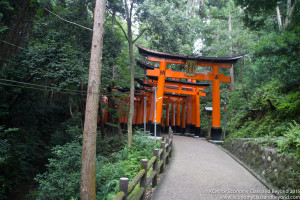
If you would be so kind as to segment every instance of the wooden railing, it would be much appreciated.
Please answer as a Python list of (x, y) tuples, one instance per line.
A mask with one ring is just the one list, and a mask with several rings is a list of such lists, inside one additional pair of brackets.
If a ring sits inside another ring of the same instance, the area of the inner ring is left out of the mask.
[(141, 169), (138, 173), (132, 180), (129, 184), (128, 178), (120, 178), (119, 189), (119, 193), (115, 196), (114, 200), (137, 200), (141, 199), (144, 200), (146, 196), (146, 190), (149, 184), (152, 182), (152, 187), (157, 186), (158, 180), (158, 174), (164, 173), (165, 165), (168, 164), (172, 153), (172, 144), (173, 136), (169, 135), (164, 142), (161, 142), (161, 149), (153, 149), (154, 156), (150, 160), (144, 159), (141, 160)]

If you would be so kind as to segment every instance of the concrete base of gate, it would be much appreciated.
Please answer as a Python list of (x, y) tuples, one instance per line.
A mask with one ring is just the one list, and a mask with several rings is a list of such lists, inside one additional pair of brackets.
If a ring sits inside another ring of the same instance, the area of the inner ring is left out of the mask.
[(195, 134), (189, 133), (185, 133), (184, 135), (186, 136), (193, 137), (195, 136)]
[(222, 128), (220, 127), (212, 127), (211, 130), (211, 140), (221, 141), (222, 139)]
[(185, 132), (185, 128), (181, 128), (181, 134), (183, 135)]
[(194, 134), (195, 136), (195, 126), (192, 124), (186, 124), (185, 133), (185, 135), (190, 134)]
[(176, 133), (176, 126), (171, 126), (171, 128), (174, 134), (175, 131)]
[(201, 127), (196, 127), (194, 128), (195, 132), (195, 136), (200, 136), (201, 134)]
[[(159, 123), (157, 123), (156, 126), (156, 136), (160, 136), (161, 134), (162, 125)], [(150, 131), (152, 136), (154, 136), (154, 133), (155, 125), (153, 122), (151, 125)]]
[(210, 143), (221, 145), (225, 142), (221, 140), (209, 140)]

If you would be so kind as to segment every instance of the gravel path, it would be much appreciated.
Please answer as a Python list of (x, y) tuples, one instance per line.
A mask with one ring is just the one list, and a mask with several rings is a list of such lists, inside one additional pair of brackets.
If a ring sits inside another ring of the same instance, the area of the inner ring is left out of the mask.
[(152, 199), (155, 200), (208, 200), (231, 199), (276, 199), (278, 198), (268, 193), (271, 192), (243, 167), (217, 146), (202, 139), (180, 136), (174, 136), (173, 146), (174, 148), (171, 160), (166, 173), (158, 187), (154, 193)]

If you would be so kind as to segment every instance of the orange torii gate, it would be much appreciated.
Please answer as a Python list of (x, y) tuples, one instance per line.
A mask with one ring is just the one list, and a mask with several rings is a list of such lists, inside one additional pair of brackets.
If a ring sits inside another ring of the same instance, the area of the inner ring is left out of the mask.
[[(136, 112), (136, 117), (134, 117), (134, 119), (133, 124), (137, 124), (139, 128), (143, 128), (143, 124), (145, 119), (144, 117), (146, 117), (146, 121), (148, 122), (147, 130), (148, 130), (153, 133), (154, 129), (154, 127), (150, 125), (152, 124), (152, 120), (154, 117), (154, 102), (155, 104), (154, 97), (154, 92), (149, 93), (149, 92), (140, 91), (140, 93), (136, 95), (137, 102), (141, 102), (136, 104), (135, 108)], [(186, 98), (186, 95), (180, 95), (168, 93), (164, 93), (164, 101), (168, 101), (173, 102), (180, 104), (184, 103), (184, 99)], [(139, 80), (135, 80), (140, 84), (146, 87), (152, 87), (151, 85), (143, 84), (143, 81)], [(147, 97), (147, 102), (141, 103), (143, 102), (139, 101), (145, 97)], [(157, 116), (157, 118), (163, 119), (163, 116)], [(144, 116), (144, 109), (146, 110), (146, 116)], [(168, 123), (168, 118), (166, 121), (166, 125), (170, 125)], [(166, 118), (170, 117), (167, 114)], [(145, 109), (145, 104), (147, 108)]]
[[(206, 96), (206, 94), (201, 92), (201, 91), (211, 84), (207, 83), (203, 83), (185, 82), (174, 80), (165, 80), (165, 87), (164, 92), (187, 95), (188, 103), (184, 102), (185, 103), (177, 103), (176, 120), (175, 119), (175, 104), (176, 103), (172, 102), (172, 128), (175, 133), (193, 134), (197, 136), (201, 136), (200, 119), (200, 103), (199, 96)], [(145, 86), (152, 87), (157, 85), (157, 80), (153, 77), (147, 77), (152, 79), (147, 79), (143, 82), (140, 80), (136, 80), (141, 84)], [(185, 107), (188, 106), (188, 113), (193, 113), (194, 116), (188, 115), (186, 128), (185, 125)], [(164, 101), (165, 105), (166, 103), (167, 124), (169, 119), (168, 115), (169, 113), (169, 102)], [(182, 113), (182, 121), (181, 123), (180, 116), (180, 112)], [(179, 109), (182, 104), (182, 111)], [(183, 128), (181, 124), (185, 126)]]
[[(176, 92), (180, 94), (195, 95), (198, 96), (188, 97), (190, 103), (186, 104), (182, 104), (182, 113), (183, 111), (182, 118), (182, 123), (184, 127), (180, 127), (180, 104), (177, 104), (177, 115), (175, 121), (175, 105), (176, 104), (172, 103), (172, 128), (174, 132), (178, 133), (193, 134), (199, 136), (205, 136), (201, 134), (200, 121), (200, 103), (199, 96), (205, 96), (203, 95), (198, 95), (198, 89), (202, 90), (211, 84), (207, 83), (196, 83), (196, 80), (189, 79), (188, 82), (177, 81), (180, 79), (171, 78), (174, 80), (165, 80), (165, 86), (164, 92), (173, 92), (167, 88), (171, 85), (171, 89), (177, 88)], [(137, 64), (145, 71), (149, 69), (152, 70), (158, 68), (148, 64), (147, 64), (137, 60)], [(150, 76), (146, 76), (152, 80), (146, 79), (145, 83), (148, 87), (152, 87), (153, 83), (157, 85), (157, 76), (154, 77)], [(192, 115), (187, 115), (187, 127), (185, 130), (185, 106), (188, 106), (188, 113), (192, 113)], [(165, 107), (168, 109), (170, 108), (167, 106)], [(184, 91), (181, 93), (178, 91)], [(168, 115), (168, 110), (166, 112)], [(176, 125), (174, 124), (176, 120)]]
[[(231, 78), (219, 73), (219, 68), (228, 68), (232, 67), (232, 64), (237, 62), (243, 55), (222, 58), (220, 57), (213, 57), (191, 56), (152, 51), (138, 45), (136, 45), (141, 55), (146, 56), (148, 61), (160, 63), (160, 67), (155, 69), (147, 70), (147, 76), (158, 76), (157, 103), (156, 112), (158, 116), (161, 116), (162, 110), (163, 100), (165, 85), (166, 78), (173, 78), (186, 79), (208, 81), (212, 81), (212, 106), (213, 108), (212, 117), (211, 140), (222, 140), (222, 131), (220, 119), (220, 95), (219, 86), (220, 82), (230, 82), (230, 79)], [(167, 64), (174, 64), (187, 65), (185, 74), (184, 72), (171, 71), (173, 70), (167, 68)], [(195, 73), (196, 66), (208, 67), (212, 67), (212, 72)], [(156, 122), (157, 126), (161, 128), (161, 120), (159, 117)]]

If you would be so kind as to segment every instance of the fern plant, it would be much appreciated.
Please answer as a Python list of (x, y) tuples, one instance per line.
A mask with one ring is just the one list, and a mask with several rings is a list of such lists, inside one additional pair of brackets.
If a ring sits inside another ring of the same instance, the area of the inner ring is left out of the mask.
[(280, 152), (291, 153), (296, 153), (296, 157), (299, 158), (300, 158), (300, 124), (299, 124), (295, 121), (292, 122), (294, 123), (289, 123), (290, 127), (287, 132), (283, 134), (285, 136), (283, 136), (284, 138), (277, 141), (277, 144)]

